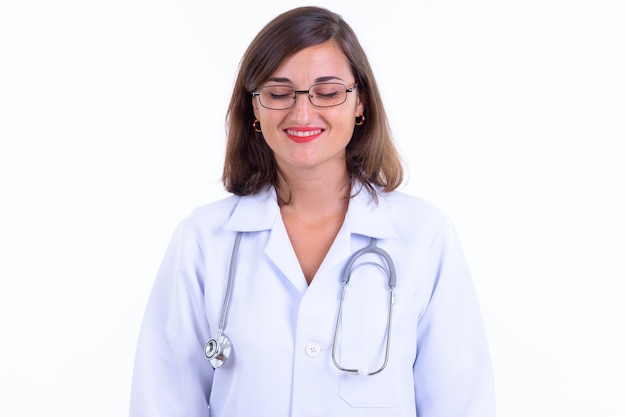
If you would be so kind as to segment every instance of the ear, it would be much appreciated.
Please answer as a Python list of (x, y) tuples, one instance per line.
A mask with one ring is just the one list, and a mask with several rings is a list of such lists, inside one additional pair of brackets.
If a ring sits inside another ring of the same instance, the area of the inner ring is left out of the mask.
[(251, 99), (252, 100), (253, 112), (256, 119), (258, 119), (258, 100), (254, 98), (256, 97), (254, 96), (252, 96)]
[(364, 112), (364, 108), (365, 96), (364, 94), (359, 93), (357, 97), (356, 107), (356, 111), (355, 116), (356, 117), (363, 113)]

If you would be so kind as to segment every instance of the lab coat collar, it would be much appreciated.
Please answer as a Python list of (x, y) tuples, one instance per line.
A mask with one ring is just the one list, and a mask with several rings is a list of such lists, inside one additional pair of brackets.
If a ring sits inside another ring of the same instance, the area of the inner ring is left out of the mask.
[(380, 239), (390, 239), (398, 237), (392, 219), (392, 215), (386, 203), (385, 196), (379, 192), (377, 202), (373, 201), (369, 193), (364, 189), (360, 189), (351, 199), (346, 216), (345, 222), (351, 234), (357, 234)]
[[(367, 191), (361, 188), (351, 199), (346, 216), (344, 228), (350, 233), (381, 239), (396, 238), (397, 234), (392, 219), (392, 215), (386, 203), (385, 196), (379, 192), (378, 197), (378, 203), (374, 202)], [(274, 188), (269, 187), (256, 194), (241, 198), (225, 226), (227, 230), (250, 232), (256, 231), (269, 230), (273, 227), (279, 214), (279, 208)]]
[(226, 230), (249, 232), (268, 230), (272, 228), (279, 213), (279, 208), (274, 189), (269, 187), (256, 194), (241, 197), (225, 227)]
[[(228, 230), (250, 232), (272, 230), (265, 250), (269, 258), (276, 265), (299, 292), (303, 294), (308, 288), (293, 248), (287, 244), (289, 239), (280, 215), (276, 194), (273, 188), (267, 188), (257, 194), (240, 198), (230, 218), (224, 227)], [(368, 193), (362, 190), (351, 198), (344, 223), (334, 242), (317, 272), (316, 276), (323, 275), (334, 266), (343, 261), (354, 251), (355, 241), (351, 238), (354, 234), (381, 239), (397, 237), (390, 210), (387, 206), (384, 196), (379, 194), (378, 203), (373, 202)]]
[(314, 282), (318, 279), (317, 276), (324, 276), (336, 266), (344, 261), (357, 250), (363, 248), (363, 240), (353, 238), (358, 235), (380, 239), (392, 239), (398, 237), (393, 223), (392, 214), (387, 205), (384, 195), (378, 193), (378, 202), (374, 202), (369, 193), (362, 189), (351, 198), (344, 223), (318, 270)]

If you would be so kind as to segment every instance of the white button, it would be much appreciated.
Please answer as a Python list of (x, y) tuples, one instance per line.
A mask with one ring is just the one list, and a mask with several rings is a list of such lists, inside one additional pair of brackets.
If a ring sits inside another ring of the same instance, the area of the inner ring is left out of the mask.
[(307, 355), (308, 356), (312, 358), (317, 357), (321, 353), (321, 349), (320, 346), (316, 343), (310, 343), (306, 345), (305, 351)]

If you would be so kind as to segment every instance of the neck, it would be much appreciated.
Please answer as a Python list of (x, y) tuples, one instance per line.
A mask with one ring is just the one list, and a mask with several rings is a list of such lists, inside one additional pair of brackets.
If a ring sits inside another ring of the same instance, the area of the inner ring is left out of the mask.
[(329, 210), (333, 211), (340, 207), (347, 207), (348, 202), (351, 190), (350, 181), (347, 172), (343, 172), (341, 176), (332, 176), (323, 174), (318, 177), (304, 177), (290, 176), (286, 179), (284, 175), (279, 175), (279, 182), (276, 191), (282, 209), (295, 210), (299, 212), (309, 212), (321, 214)]

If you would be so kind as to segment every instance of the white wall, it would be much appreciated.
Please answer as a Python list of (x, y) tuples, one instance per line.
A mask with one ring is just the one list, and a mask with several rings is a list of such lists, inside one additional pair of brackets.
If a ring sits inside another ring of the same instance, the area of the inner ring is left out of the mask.
[[(626, 104), (625, 9), (620, 0), (579, 1), (551, 0), (436, 0), (386, 2), (380, 8), (344, 0), (318, 1), (342, 14), (358, 33), (376, 71), (398, 143), (411, 171), (405, 190), (432, 201), (454, 218), (472, 268), (489, 332), (498, 387), (499, 416), (625, 416), (626, 329), (624, 153)], [(137, 332), (150, 287), (173, 228), (194, 207), (225, 196), (219, 181), (224, 143), (224, 115), (238, 61), (252, 36), (272, 17), (301, 1), (254, 1), (27, 0), (2, 2), (0, 17), (0, 416), (125, 416)]]

